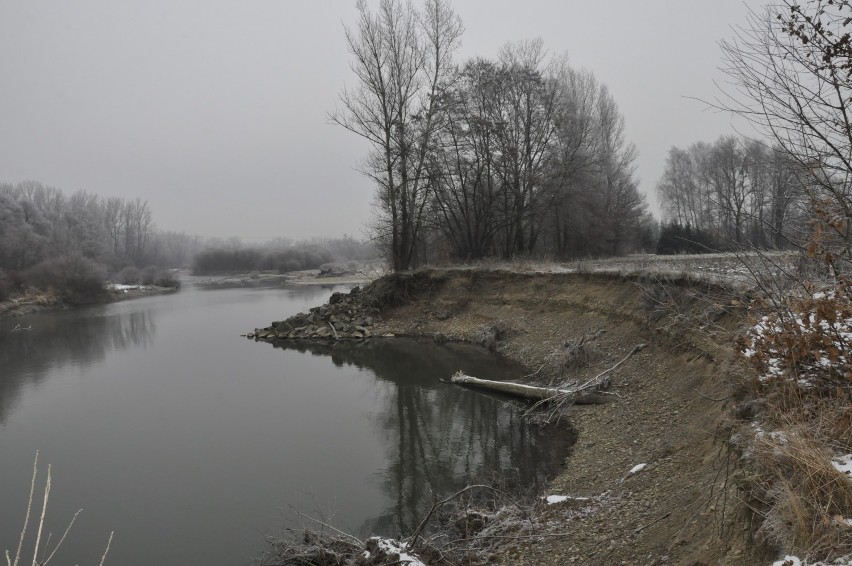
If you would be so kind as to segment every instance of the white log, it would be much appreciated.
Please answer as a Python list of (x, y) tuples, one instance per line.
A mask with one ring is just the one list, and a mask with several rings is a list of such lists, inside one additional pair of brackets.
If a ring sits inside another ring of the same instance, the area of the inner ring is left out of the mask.
[(607, 375), (622, 364), (634, 354), (644, 348), (646, 344), (640, 344), (635, 347), (621, 360), (610, 368), (602, 372), (590, 380), (576, 387), (568, 388), (540, 387), (512, 382), (488, 380), (466, 375), (460, 371), (451, 377), (450, 382), (457, 384), (481, 388), (540, 401), (554, 400), (560, 403), (578, 403), (609, 387), (610, 381)]
[(531, 399), (542, 400), (564, 395), (570, 395), (573, 391), (566, 389), (534, 386), (510, 382), (481, 379), (458, 372), (450, 378), (451, 383), (472, 386), (505, 393)]

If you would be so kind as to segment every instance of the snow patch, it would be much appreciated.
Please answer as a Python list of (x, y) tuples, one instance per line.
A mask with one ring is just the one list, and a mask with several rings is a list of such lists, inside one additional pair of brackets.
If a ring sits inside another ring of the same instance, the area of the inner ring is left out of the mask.
[(106, 285), (107, 289), (118, 291), (127, 292), (128, 290), (145, 289), (146, 286), (137, 284), (133, 285), (122, 284), (118, 283), (107, 283)]
[(549, 506), (550, 505), (566, 502), (564, 501), (588, 501), (591, 499), (587, 497), (579, 497), (560, 495), (550, 495), (543, 498)]
[[(404, 566), (427, 566), (424, 562), (419, 559), (415, 554), (407, 552), (407, 545), (392, 539), (384, 539), (377, 537), (373, 537), (369, 540), (375, 541), (379, 549), (388, 555), (395, 554), (399, 556), (398, 563)], [(362, 555), (365, 559), (370, 557), (370, 552), (366, 550)]]
[(628, 475), (632, 475), (637, 473), (646, 468), (649, 465), (646, 463), (642, 463), (635, 465), (628, 473)]
[(792, 555), (786, 555), (783, 559), (773, 562), (772, 566), (852, 566), (852, 555), (847, 555), (829, 562), (825, 562), (821, 561), (817, 562), (809, 562), (801, 560), (799, 557)]
[(845, 475), (852, 480), (852, 453), (832, 459), (832, 464), (836, 469)]

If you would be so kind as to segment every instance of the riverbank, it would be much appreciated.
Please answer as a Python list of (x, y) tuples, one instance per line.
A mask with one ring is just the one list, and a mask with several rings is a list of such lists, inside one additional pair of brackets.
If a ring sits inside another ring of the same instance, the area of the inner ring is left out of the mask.
[[(562, 472), (552, 479), (548, 495), (568, 496), (560, 502), (540, 507), (538, 521), (548, 535), (534, 542), (510, 541), (499, 551), (502, 564), (751, 564), (772, 562), (756, 545), (748, 546), (743, 511), (737, 504), (733, 476), (737, 455), (730, 451), (728, 440), (738, 426), (733, 417), (736, 390), (744, 372), (732, 340), (747, 318), (738, 292), (724, 285), (673, 277), (582, 273), (522, 273), (476, 269), (455, 269), (389, 276), (313, 311), (315, 321), (299, 320), (300, 327), (328, 328), (317, 339), (335, 340), (331, 315), (342, 324), (353, 324), (371, 314), (373, 324), (365, 327), (372, 336), (431, 336), (437, 341), (454, 340), (478, 343), (524, 364), (529, 370), (526, 382), (541, 382), (547, 372), (583, 382), (616, 364), (640, 343), (649, 345), (611, 373), (612, 386), (601, 404), (572, 407), (563, 419), (577, 429), (580, 437)], [(257, 330), (269, 341), (279, 340), (298, 329), (281, 320), (276, 326)], [(362, 340), (367, 335), (359, 329), (340, 339)]]
[[(70, 305), (63, 301), (59, 294), (51, 290), (31, 289), (20, 295), (12, 297), (5, 301), (0, 302), (0, 318), (22, 317), (40, 312), (73, 308), (77, 305)], [(108, 284), (103, 295), (95, 304), (116, 302), (148, 296), (173, 293), (179, 291), (179, 287), (165, 287), (153, 285), (114, 285)]]
[(362, 270), (341, 273), (333, 272), (324, 272), (318, 269), (282, 273), (274, 272), (257, 272), (232, 274), (212, 276), (193, 276), (191, 280), (193, 285), (199, 288), (207, 290), (238, 288), (269, 288), (291, 286), (324, 285), (365, 285), (375, 279), (381, 273)]

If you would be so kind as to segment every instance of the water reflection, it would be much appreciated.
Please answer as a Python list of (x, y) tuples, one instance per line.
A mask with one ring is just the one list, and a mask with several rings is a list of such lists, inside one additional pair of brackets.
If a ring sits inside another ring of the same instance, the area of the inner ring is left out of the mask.
[(336, 366), (351, 365), (374, 372), (382, 399), (375, 420), (385, 444), (387, 466), (378, 480), (392, 504), (383, 512), (365, 523), (360, 534), (376, 533), (390, 535), (412, 533), (433, 502), (472, 483), (488, 482), (498, 475), (519, 487), (538, 489), (557, 472), (573, 441), (573, 435), (532, 425), (520, 415), (524, 408), (508, 401), (439, 382), (456, 371), (498, 379), (516, 378), (523, 370), (516, 365), (469, 345), (438, 345), (431, 341), (393, 339), (351, 344), (320, 344), (308, 342), (287, 342), (277, 347), (331, 357)]
[(103, 361), (110, 351), (149, 346), (157, 328), (149, 310), (141, 310), (109, 315), (105, 307), (93, 309), (61, 313), (53, 312), (27, 317), (22, 325), (32, 329), (21, 331), (12, 331), (22, 318), (0, 320), (0, 424), (4, 423), (9, 412), (13, 410), (23, 386), (28, 383), (39, 384), (48, 376), (53, 368), (72, 366), (83, 367)]

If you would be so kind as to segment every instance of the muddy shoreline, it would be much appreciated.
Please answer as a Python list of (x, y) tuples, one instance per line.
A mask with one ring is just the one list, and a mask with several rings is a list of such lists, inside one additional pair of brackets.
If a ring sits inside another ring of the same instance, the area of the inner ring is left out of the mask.
[[(18, 318), (42, 312), (72, 309), (91, 305), (70, 305), (62, 301), (59, 297), (52, 293), (37, 293), (39, 295), (18, 297), (0, 302), (0, 318)], [(107, 289), (105, 299), (90, 304), (106, 304), (150, 296), (168, 294), (179, 292), (180, 288), (163, 287), (152, 285), (131, 289)]]
[[(735, 428), (733, 394), (741, 370), (732, 339), (746, 318), (737, 294), (730, 287), (682, 278), (565, 273), (517, 273), (476, 269), (452, 269), (387, 276), (351, 294), (337, 296), (334, 303), (313, 309), (312, 316), (259, 329), (258, 338), (272, 342), (306, 338), (323, 341), (380, 339), (384, 336), (408, 336), (477, 343), (527, 366), (534, 382), (561, 351), (584, 336), (597, 335), (590, 345), (588, 362), (571, 369), (571, 378), (582, 381), (611, 366), (641, 342), (649, 345), (612, 373), (612, 388), (604, 404), (572, 407), (566, 418), (580, 435), (563, 471), (552, 479), (548, 495), (568, 496), (563, 502), (542, 506), (539, 519), (558, 535), (534, 543), (506, 542), (498, 558), (504, 564), (754, 564), (767, 560), (762, 550), (747, 544), (742, 509), (738, 508), (731, 473), (736, 455), (729, 452), (727, 440)], [(311, 332), (370, 315), (369, 337), (359, 329), (344, 337), (331, 331)], [(587, 502), (578, 508), (575, 497)]]

